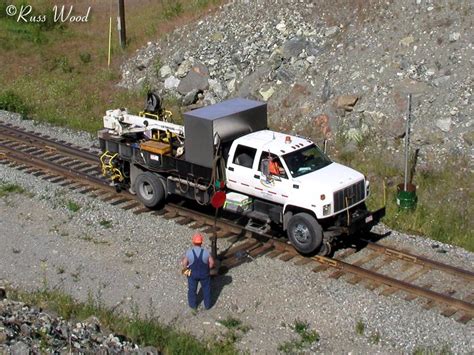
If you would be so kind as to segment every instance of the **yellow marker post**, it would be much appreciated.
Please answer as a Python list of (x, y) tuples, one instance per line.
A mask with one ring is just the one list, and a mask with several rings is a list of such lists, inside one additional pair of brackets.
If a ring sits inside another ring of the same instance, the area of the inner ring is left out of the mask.
[(111, 49), (112, 31), (112, 17), (110, 17), (109, 20), (109, 36), (108, 53), (108, 67), (110, 67), (111, 57)]

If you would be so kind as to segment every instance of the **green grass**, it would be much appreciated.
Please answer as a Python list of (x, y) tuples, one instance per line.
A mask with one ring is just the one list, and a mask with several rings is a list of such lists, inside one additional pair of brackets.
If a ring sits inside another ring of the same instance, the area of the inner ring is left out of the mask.
[(111, 228), (112, 226), (112, 221), (103, 219), (99, 223), (102, 227), (107, 228)]
[(311, 330), (308, 323), (300, 320), (295, 320), (294, 324), (291, 327), (299, 337), (298, 339), (294, 339), (283, 343), (278, 346), (278, 351), (287, 354), (293, 354), (299, 352), (317, 342), (320, 340), (320, 336), (315, 330)]
[(365, 331), (365, 325), (363, 321), (362, 320), (358, 320), (355, 326), (355, 328), (356, 334), (361, 335), (363, 335)]
[(374, 344), (379, 344), (381, 339), (380, 333), (377, 332), (373, 334), (370, 337), (370, 341)]
[(241, 320), (238, 319), (231, 316), (229, 316), (225, 319), (218, 322), (228, 329), (227, 333), (226, 331), (224, 342), (228, 344), (233, 344), (242, 338), (243, 335), (248, 332), (251, 328), (248, 326), (243, 324)]
[(43, 290), (35, 292), (29, 292), (9, 291), (9, 297), (39, 307), (49, 310), (69, 321), (82, 321), (92, 316), (98, 317), (103, 327), (115, 333), (122, 334), (141, 346), (154, 346), (166, 354), (238, 354), (233, 345), (227, 342), (220, 343), (213, 340), (199, 340), (189, 334), (174, 329), (170, 326), (161, 324), (157, 321), (155, 315), (150, 315), (143, 318), (138, 317), (138, 311), (134, 311), (133, 317), (127, 317), (107, 309), (100, 299), (96, 300), (90, 295), (87, 302), (83, 303), (77, 302), (68, 295), (56, 290)]
[(69, 211), (74, 212), (78, 212), (81, 207), (80, 205), (75, 202), (70, 200), (70, 201), (67, 202), (66, 206)]
[(25, 189), (19, 185), (10, 183), (1, 183), (0, 181), (0, 197), (3, 197), (13, 193), (25, 193)]
[(474, 224), (471, 217), (474, 213), (472, 181), (472, 174), (469, 169), (466, 159), (454, 157), (442, 167), (426, 168), (422, 171), (414, 171), (413, 182), (417, 187), (418, 202), (415, 211), (406, 211), (400, 210), (396, 202), (397, 190), (397, 184), (403, 183), (403, 170), (399, 168), (392, 162), (394, 158), (379, 151), (371, 151), (370, 147), (363, 152), (336, 155), (334, 158), (366, 174), (371, 182), (371, 195), (367, 203), (369, 208), (375, 209), (383, 206), (383, 186), (384, 180), (386, 187), (386, 215), (382, 221), (393, 229), (412, 234), (422, 235), (441, 242), (460, 246), (474, 252)]
[(229, 316), (225, 319), (218, 322), (228, 329), (232, 329), (242, 331), (243, 333), (247, 333), (250, 329), (250, 327), (243, 324), (241, 320), (238, 319), (231, 316)]
[(438, 347), (416, 347), (414, 351), (413, 350), (413, 355), (447, 355), (452, 354), (452, 350), (451, 352), (449, 345), (445, 345), (440, 348)]
[(169, 20), (179, 16), (183, 13), (184, 10), (183, 5), (180, 1), (167, 1), (163, 12), (164, 18)]

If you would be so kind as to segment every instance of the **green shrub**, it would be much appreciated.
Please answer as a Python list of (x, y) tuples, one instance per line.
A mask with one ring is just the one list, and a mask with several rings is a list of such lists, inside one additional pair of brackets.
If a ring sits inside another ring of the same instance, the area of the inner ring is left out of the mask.
[(22, 97), (17, 94), (12, 90), (6, 90), (0, 94), (0, 109), (3, 110), (14, 112), (21, 114), (22, 118), (26, 118), (28, 113), (30, 112), (30, 107), (25, 102)]
[(26, 190), (22, 187), (16, 184), (7, 183), (4, 183), (0, 184), (0, 197), (6, 196), (7, 195), (11, 193), (24, 193), (25, 191)]
[(6, 13), (6, 9), (8, 5), (6, 1), (7, 0), (0, 0), (0, 19), (6, 17), (8, 17)]
[(66, 205), (68, 210), (72, 212), (77, 212), (81, 208), (79, 204), (78, 204), (73, 201), (68, 201)]
[(238, 319), (231, 317), (229, 317), (225, 319), (218, 322), (227, 328), (231, 329), (232, 328), (237, 328), (241, 323), (242, 322)]
[(450, 347), (446, 344), (440, 348), (439, 346), (435, 347), (421, 347), (419, 346), (414, 349), (413, 354), (414, 355), (447, 355), (452, 354)]
[(79, 54), (80, 59), (83, 64), (87, 64), (91, 62), (92, 58), (91, 59), (91, 54), (87, 52), (84, 52)]
[(106, 219), (102, 220), (99, 223), (102, 227), (107, 228), (111, 228), (112, 226), (112, 221), (108, 220), (104, 220)]
[(73, 71), (74, 67), (70, 64), (69, 60), (65, 55), (55, 58), (54, 63), (56, 68), (60, 69), (63, 73), (70, 73)]
[(168, 20), (172, 19), (179, 16), (180, 15), (184, 12), (183, 4), (179, 1), (173, 1), (172, 3), (168, 3), (164, 8), (163, 13), (164, 18)]
[(251, 328), (249, 326), (243, 325), (242, 321), (238, 319), (231, 316), (229, 316), (225, 319), (218, 322), (228, 329), (233, 329), (242, 331), (244, 333), (249, 332), (247, 331)]
[(297, 353), (316, 342), (320, 340), (319, 334), (314, 330), (309, 330), (309, 324), (300, 320), (295, 320), (294, 324), (290, 327), (299, 335), (299, 339), (294, 339), (290, 341), (285, 342), (278, 346), (278, 351), (282, 352), (286, 354), (292, 354)]
[(309, 323), (297, 320), (296, 320), (293, 328), (296, 333), (301, 336), (301, 341), (305, 344), (311, 344), (314, 342), (319, 340), (319, 335), (316, 331), (312, 330), (309, 329)]
[(363, 321), (362, 320), (358, 320), (355, 327), (355, 330), (358, 335), (363, 335), (365, 331), (365, 325)]
[(160, 57), (156, 56), (153, 63), (153, 69), (155, 73), (155, 75), (159, 76), (162, 65)]
[(381, 339), (380, 333), (377, 332), (371, 336), (370, 339), (373, 344), (379, 344)]

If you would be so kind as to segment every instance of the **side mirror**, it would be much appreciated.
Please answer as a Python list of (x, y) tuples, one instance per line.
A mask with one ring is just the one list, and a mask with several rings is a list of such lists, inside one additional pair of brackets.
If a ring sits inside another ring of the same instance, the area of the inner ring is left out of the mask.
[(260, 169), (264, 176), (268, 176), (270, 175), (269, 170), (269, 161), (268, 159), (264, 159), (261, 161), (261, 165)]

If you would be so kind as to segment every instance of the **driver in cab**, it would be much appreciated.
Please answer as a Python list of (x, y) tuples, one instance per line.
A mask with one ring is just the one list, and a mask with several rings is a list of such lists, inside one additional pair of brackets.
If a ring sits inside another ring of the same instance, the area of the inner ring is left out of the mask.
[(272, 155), (270, 156), (269, 167), (269, 173), (272, 175), (279, 176), (283, 174), (284, 174), (284, 170), (277, 156)]

